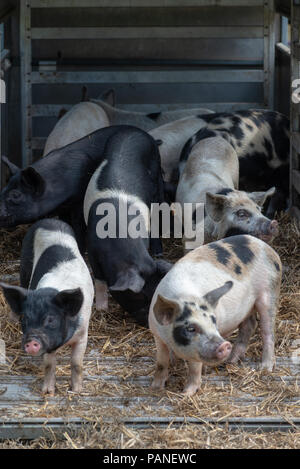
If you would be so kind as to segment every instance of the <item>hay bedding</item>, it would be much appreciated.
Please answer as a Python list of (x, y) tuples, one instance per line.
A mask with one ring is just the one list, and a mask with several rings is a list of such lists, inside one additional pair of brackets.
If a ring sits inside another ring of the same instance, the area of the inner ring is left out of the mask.
[[(193, 424), (157, 430), (153, 428), (138, 430), (125, 427), (121, 421), (123, 417), (149, 416), (170, 417), (184, 417), (225, 419), (231, 417), (279, 416), (289, 421), (294, 417), (300, 417), (300, 398), (297, 377), (299, 366), (290, 367), (291, 362), (285, 359), (292, 356), (294, 340), (300, 339), (298, 314), (300, 310), (300, 272), (299, 223), (285, 215), (279, 216), (280, 234), (274, 241), (273, 246), (281, 257), (284, 267), (280, 306), (276, 324), (276, 345), (277, 367), (274, 373), (263, 373), (248, 365), (250, 361), (258, 364), (261, 359), (261, 340), (258, 328), (252, 339), (246, 355), (246, 363), (237, 366), (227, 365), (214, 369), (204, 377), (201, 391), (194, 397), (184, 397), (180, 394), (186, 375), (186, 364), (179, 359), (170, 370), (170, 378), (165, 391), (161, 392), (151, 390), (150, 385), (155, 365), (155, 349), (151, 332), (136, 325), (131, 318), (111, 299), (109, 312), (101, 314), (94, 311), (90, 322), (88, 347), (85, 359), (85, 377), (83, 393), (79, 397), (69, 391), (70, 368), (69, 351), (66, 347), (59, 353), (57, 369), (57, 392), (55, 398), (43, 398), (40, 393), (43, 373), (39, 359), (28, 358), (20, 351), (21, 333), (19, 325), (7, 320), (8, 307), (0, 294), (0, 333), (5, 340), (8, 359), (7, 365), (0, 366), (0, 374), (9, 380), (12, 376), (31, 377), (29, 393), (36, 398), (31, 402), (19, 402), (9, 410), (2, 407), (0, 394), (0, 417), (14, 416), (23, 417), (81, 417), (91, 424), (76, 436), (65, 435), (65, 441), (58, 441), (54, 435), (51, 442), (42, 438), (31, 443), (30, 447), (60, 447), (135, 448), (221, 448), (225, 447), (256, 448), (293, 448), (299, 446), (300, 432), (256, 434), (239, 431), (228, 432), (226, 428), (207, 425), (199, 427)], [(19, 259), (21, 243), (27, 227), (21, 227), (11, 232), (2, 230), (0, 234), (1, 276), (18, 272), (18, 265), (13, 262)], [(174, 262), (182, 256), (180, 240), (164, 240), (165, 258)], [(0, 447), (13, 447), (18, 443), (4, 442)], [(100, 430), (93, 427), (93, 423), (101, 423)], [(113, 423), (105, 423), (108, 417)]]

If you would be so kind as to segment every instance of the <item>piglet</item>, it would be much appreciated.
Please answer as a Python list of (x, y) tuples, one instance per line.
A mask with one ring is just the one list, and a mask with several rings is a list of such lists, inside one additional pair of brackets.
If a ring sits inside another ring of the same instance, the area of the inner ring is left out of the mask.
[[(108, 309), (108, 290), (117, 302), (142, 325), (147, 326), (149, 306), (156, 286), (172, 265), (165, 261), (153, 259), (150, 254), (160, 255), (163, 251), (159, 237), (150, 237), (150, 225), (151, 203), (162, 203), (164, 195), (159, 153), (154, 139), (140, 129), (127, 128), (109, 139), (105, 148), (103, 161), (90, 180), (84, 199), (84, 215), (87, 226), (87, 241), (88, 255), (95, 279), (96, 289), (96, 309)], [(130, 228), (136, 224), (140, 229), (133, 233)]]
[(79, 251), (73, 231), (66, 223), (55, 219), (44, 219), (33, 224), (26, 234), (22, 246), (20, 272), (20, 279), (21, 287), (0, 283), (6, 299), (12, 310), (12, 318), (20, 320), (23, 334), (22, 345), (25, 352), (31, 356), (44, 356), (45, 374), (42, 390), (44, 394), (54, 395), (55, 389), (56, 351), (64, 345), (72, 346), (71, 367), (72, 390), (79, 393), (82, 388), (82, 373), (83, 359), (87, 343), (89, 322), (94, 295), (93, 283), (88, 269)]
[[(150, 306), (149, 319), (150, 328), (154, 335), (157, 351), (157, 361), (153, 384), (153, 388), (163, 388), (168, 377), (168, 367), (171, 352), (188, 362), (189, 374), (184, 393), (191, 396), (199, 389), (201, 382), (202, 365), (217, 365), (227, 360), (235, 363), (244, 356), (250, 338), (256, 328), (256, 311), (259, 316), (263, 347), (261, 368), (272, 371), (275, 364), (274, 345), (274, 326), (280, 288), (282, 267), (279, 256), (269, 245), (257, 238), (247, 235), (237, 235), (199, 247), (189, 253), (177, 262), (161, 281), (157, 287)], [(237, 327), (240, 331), (233, 347), (227, 338)]]
[(202, 134), (203, 138), (192, 147), (187, 161), (183, 167), (176, 194), (176, 200), (182, 207), (187, 203), (205, 203), (204, 234), (204, 243), (239, 234), (249, 234), (270, 242), (278, 231), (278, 222), (267, 218), (261, 212), (266, 200), (274, 194), (275, 186), (266, 191), (256, 192), (247, 192), (238, 190), (239, 180), (239, 161), (236, 150), (226, 139), (219, 135), (215, 136), (211, 130), (203, 129)]

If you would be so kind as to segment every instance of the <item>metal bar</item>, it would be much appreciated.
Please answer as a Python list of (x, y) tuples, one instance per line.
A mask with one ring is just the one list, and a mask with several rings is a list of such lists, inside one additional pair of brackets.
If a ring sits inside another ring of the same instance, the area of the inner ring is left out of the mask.
[[(241, 67), (250, 67), (254, 68), (263, 67), (263, 60), (257, 59), (240, 60), (236, 59), (231, 60), (227, 59), (223, 60), (219, 59), (204, 59), (200, 60), (192, 59), (171, 59), (137, 58), (97, 58), (65, 58), (60, 59), (60, 67), (65, 70), (68, 67), (72, 68), (77, 67), (93, 67), (93, 68), (118, 66), (122, 67), (126, 66), (131, 68), (136, 67), (183, 67), (187, 67), (204, 66), (208, 68), (219, 66), (236, 68)], [(33, 58), (32, 63), (32, 67), (38, 67), (41, 61)]]
[(201, 70), (195, 71), (191, 70), (177, 71), (172, 70), (168, 71), (159, 70), (155, 71), (96, 71), (41, 72), (36, 71), (32, 73), (32, 83), (36, 84), (53, 83), (51, 84), (62, 83), (66, 84), (73, 83), (94, 83), (98, 84), (103, 83), (181, 83), (215, 83), (226, 82), (230, 83), (235, 82), (262, 82), (264, 75), (262, 70), (242, 70), (220, 70), (218, 74), (215, 70)]
[(291, 132), (292, 147), (296, 150), (297, 153), (300, 153), (300, 133), (295, 131), (293, 132)]
[(281, 41), (284, 45), (288, 46), (288, 18), (284, 16), (281, 16)]
[[(193, 103), (163, 104), (154, 107), (153, 104), (140, 104), (142, 105), (135, 104), (119, 105), (118, 108), (124, 110), (130, 111), (151, 112), (154, 108), (163, 111), (187, 108), (198, 108), (203, 107), (214, 110), (216, 112), (228, 112), (228, 110), (234, 111), (244, 109), (263, 109), (263, 103), (246, 103), (242, 102), (226, 103), (201, 103)], [(73, 104), (38, 104), (32, 106), (32, 117), (57, 117), (62, 108), (68, 110), (72, 108)], [(37, 136), (35, 140), (38, 140)]]
[[(222, 112), (223, 109), (229, 110), (227, 109), (236, 110), (254, 108), (261, 108), (263, 103), (193, 103), (191, 106), (191, 103), (182, 103), (178, 104), (163, 104), (159, 106), (159, 110), (169, 110), (183, 108), (197, 108), (204, 107), (208, 109), (211, 109), (217, 112)], [(32, 106), (32, 117), (57, 117), (62, 108), (68, 110), (72, 108), (73, 104), (37, 104)], [(140, 104), (142, 105), (132, 104), (123, 105), (119, 104), (118, 108), (130, 111), (131, 110), (140, 110), (144, 109), (144, 112), (151, 112), (153, 109), (153, 105), (149, 104)]]
[(298, 193), (299, 195), (300, 193), (300, 171), (295, 169), (293, 169), (292, 172), (292, 179), (291, 183)]
[(275, 17), (274, 0), (265, 0), (264, 5), (264, 75), (265, 73), (264, 82), (264, 101), (269, 109), (274, 109), (274, 81), (275, 59), (275, 30), (274, 23)]
[(299, 43), (295, 43), (294, 46), (294, 57), (295, 59), (300, 60), (300, 45)]
[(82, 7), (86, 8), (105, 7), (115, 8), (122, 7), (188, 7), (211, 6), (227, 6), (231, 7), (242, 6), (262, 6), (264, 2), (261, 0), (189, 0), (132, 0), (101, 0), (101, 5), (99, 0), (31, 0), (31, 4), (32, 8), (69, 8)]
[(63, 40), (72, 39), (87, 39), (91, 40), (104, 39), (131, 39), (178, 38), (187, 39), (200, 38), (263, 38), (263, 27), (257, 26), (242, 27), (232, 26), (226, 26), (221, 28), (217, 27), (120, 27), (103, 27), (99, 28), (89, 27), (48, 27), (40, 28), (38, 27), (32, 28), (32, 40), (44, 40), (59, 39)]
[[(269, 431), (284, 431), (299, 430), (300, 422), (300, 418), (292, 418), (288, 421), (282, 418), (263, 417), (251, 418), (229, 418), (225, 419), (211, 418), (206, 418), (200, 419), (189, 417), (133, 417), (119, 419), (118, 422), (126, 426), (133, 428), (150, 428), (154, 426), (160, 428), (172, 425), (181, 427), (186, 424), (205, 426), (224, 427), (229, 430), (258, 431), (262, 432)], [(113, 424), (115, 421), (111, 418), (101, 418), (101, 423), (94, 421), (77, 418), (71, 418), (67, 419), (59, 418), (14, 419), (0, 420), (0, 439), (24, 439), (29, 440), (52, 435), (53, 433), (62, 435), (66, 431), (75, 433), (88, 426), (92, 426), (95, 430), (103, 424)]]
[(20, 3), (20, 52), (21, 74), (21, 109), (22, 119), (21, 123), (22, 143), (22, 167), (26, 167), (32, 160), (31, 143), (32, 128), (31, 121), (31, 104), (32, 100), (31, 91), (31, 55), (31, 13), (30, 4), (31, 0), (25, 0)]

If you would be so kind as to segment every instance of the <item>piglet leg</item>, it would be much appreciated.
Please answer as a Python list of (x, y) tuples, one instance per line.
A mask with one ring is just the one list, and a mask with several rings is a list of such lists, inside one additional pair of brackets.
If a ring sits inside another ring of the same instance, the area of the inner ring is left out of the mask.
[(153, 256), (157, 257), (161, 257), (163, 254), (163, 250), (162, 243), (160, 239), (161, 238), (150, 238), (150, 250)]
[(255, 330), (257, 325), (255, 314), (253, 314), (245, 320), (240, 326), (238, 335), (228, 362), (234, 364), (240, 360), (244, 358), (245, 354), (249, 341)]
[(96, 308), (99, 312), (99, 310), (103, 310), (107, 311), (108, 309), (108, 292), (107, 283), (104, 281), (96, 279), (95, 282), (96, 302)]
[(44, 356), (44, 362), (45, 374), (44, 381), (42, 389), (43, 394), (49, 394), (50, 396), (54, 396), (55, 392), (55, 380), (56, 358), (56, 354), (57, 353), (53, 352), (48, 354), (46, 353)]
[(156, 369), (153, 380), (152, 384), (152, 388), (157, 389), (163, 389), (167, 380), (168, 376), (168, 370), (170, 358), (169, 348), (156, 336), (154, 336), (156, 345), (157, 355)]
[(202, 362), (189, 361), (188, 364), (189, 369), (189, 373), (187, 383), (184, 389), (183, 394), (190, 396), (194, 395), (199, 389), (201, 385), (202, 367), (203, 366)]
[(263, 370), (273, 371), (275, 364), (275, 357), (274, 346), (276, 306), (276, 302), (272, 301), (270, 294), (263, 293), (257, 301), (256, 304), (257, 309), (260, 316), (260, 326), (263, 345), (262, 361), (261, 368)]
[(73, 392), (80, 393), (82, 389), (83, 371), (83, 360), (86, 349), (87, 343), (87, 334), (86, 334), (76, 342), (72, 344), (71, 367), (71, 386)]

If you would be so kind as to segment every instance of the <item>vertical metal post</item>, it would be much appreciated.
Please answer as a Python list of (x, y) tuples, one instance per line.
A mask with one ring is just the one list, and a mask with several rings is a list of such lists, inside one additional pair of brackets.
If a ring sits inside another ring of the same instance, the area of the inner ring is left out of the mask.
[(31, 39), (31, 0), (22, 0), (20, 3), (20, 39), (21, 81), (21, 116), (22, 120), (21, 124), (22, 134), (22, 167), (25, 167), (32, 162), (32, 118), (31, 114), (32, 110), (32, 95), (31, 82), (32, 62)]
[[(2, 165), (1, 163), (2, 149), (2, 102), (3, 100), (1, 94), (2, 94), (0, 89), (0, 188), (2, 188)], [(1, 57), (3, 49), (4, 49), (3, 44), (4, 35), (3, 34), (3, 24), (0, 24), (0, 57)], [(2, 80), (1, 67), (1, 59), (0, 62), (0, 77)], [(0, 86), (2, 85), (0, 82)], [(0, 359), (1, 361), (1, 357)]]
[(284, 16), (281, 16), (281, 27), (280, 40), (284, 45), (289, 46), (288, 41), (288, 18)]
[[(289, 207), (292, 215), (297, 215), (297, 209), (295, 208), (296, 202), (296, 195), (294, 185), (294, 170), (299, 170), (299, 146), (297, 142), (296, 136), (299, 135), (299, 103), (294, 103), (291, 99), (290, 114), (291, 139), (290, 154), (290, 202)], [(295, 80), (299, 80), (300, 76), (299, 71), (299, 61), (297, 51), (297, 47), (299, 43), (299, 35), (300, 31), (299, 16), (296, 18), (296, 9), (299, 15), (300, 7), (295, 1), (291, 1), (291, 85)]]
[(274, 109), (274, 83), (275, 61), (275, 15), (274, 0), (265, 0), (264, 3), (264, 102), (265, 106), (269, 109)]

